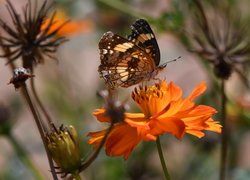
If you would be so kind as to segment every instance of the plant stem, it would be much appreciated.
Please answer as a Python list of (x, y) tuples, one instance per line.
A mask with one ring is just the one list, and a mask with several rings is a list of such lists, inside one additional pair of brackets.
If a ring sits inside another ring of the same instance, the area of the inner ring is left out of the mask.
[(40, 173), (38, 169), (34, 166), (32, 162), (29, 158), (26, 152), (16, 139), (10, 134), (7, 136), (10, 141), (12, 144), (17, 155), (20, 159), (26, 166), (27, 167), (28, 167), (33, 175), (34, 178), (38, 180), (43, 180), (43, 176)]
[(159, 136), (158, 136), (156, 141), (157, 147), (158, 152), (161, 163), (165, 177), (166, 180), (170, 180), (171, 179), (169, 174), (167, 168), (164, 157), (162, 150), (162, 149)]
[(221, 142), (222, 140), (221, 150), (220, 175), (220, 180), (225, 180), (226, 178), (226, 169), (227, 163), (228, 145), (228, 128), (226, 118), (226, 105), (227, 101), (225, 91), (225, 82), (226, 81), (222, 80), (221, 85), (221, 123), (223, 127), (222, 128), (222, 137)]
[(37, 126), (45, 148), (49, 163), (53, 178), (55, 179), (53, 180), (58, 180), (54, 166), (52, 158), (49, 153), (48, 148), (46, 143), (44, 131), (40, 120), (33, 104), (30, 97), (27, 89), (26, 85), (25, 83), (22, 87), (22, 93), (27, 102), (32, 113), (35, 120)]
[[(51, 118), (50, 118), (49, 114), (44, 106), (41, 101), (36, 91), (35, 87), (34, 78), (29, 79), (31, 80), (31, 89), (35, 99), (38, 105), (45, 116), (50, 127), (54, 129), (55, 129), (54, 125)], [(32, 73), (33, 75), (33, 72)]]
[(80, 171), (81, 172), (85, 170), (88, 166), (92, 164), (92, 163), (96, 158), (100, 152), (103, 146), (106, 141), (106, 140), (114, 125), (113, 120), (105, 135), (100, 143), (99, 147), (98, 147), (92, 156), (81, 166)]

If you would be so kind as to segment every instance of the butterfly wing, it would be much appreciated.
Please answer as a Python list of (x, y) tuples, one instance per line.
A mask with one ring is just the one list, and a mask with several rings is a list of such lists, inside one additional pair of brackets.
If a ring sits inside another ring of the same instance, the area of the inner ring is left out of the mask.
[(101, 63), (98, 69), (100, 75), (111, 88), (122, 86), (120, 87), (128, 87), (135, 84), (139, 83), (145, 79), (149, 78), (150, 74), (154, 71), (155, 67), (153, 60), (150, 56), (139, 47), (127, 39), (124, 38), (111, 32), (108, 32), (104, 34), (99, 43), (100, 55)]
[(133, 23), (131, 27), (132, 31), (132, 34), (128, 36), (128, 39), (133, 42), (138, 46), (145, 50), (145, 52), (149, 54), (153, 59), (156, 66), (158, 66), (160, 62), (160, 51), (154, 34), (150, 26), (146, 20), (142, 19), (138, 19), (135, 23)]

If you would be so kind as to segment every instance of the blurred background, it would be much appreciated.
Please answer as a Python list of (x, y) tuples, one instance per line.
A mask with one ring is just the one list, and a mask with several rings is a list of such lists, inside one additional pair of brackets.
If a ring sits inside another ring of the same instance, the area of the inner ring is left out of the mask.
[[(104, 32), (111, 31), (124, 37), (131, 32), (130, 26), (137, 18), (144, 18), (148, 20), (156, 36), (161, 52), (161, 64), (181, 56), (176, 62), (169, 63), (167, 67), (160, 77), (165, 78), (168, 82), (173, 81), (182, 88), (185, 96), (189, 94), (195, 86), (205, 80), (209, 88), (197, 102), (215, 107), (220, 112), (220, 106), (218, 82), (213, 74), (212, 66), (191, 51), (192, 47), (189, 38), (189, 33), (192, 29), (193, 9), (191, 0), (183, 2), (175, 0), (55, 0), (55, 10), (61, 15), (81, 24), (81, 30), (68, 36), (69, 41), (61, 45), (57, 53), (58, 61), (46, 60), (45, 64), (37, 66), (35, 70), (35, 80), (39, 94), (57, 125), (63, 124), (67, 125), (71, 124), (76, 127), (80, 137), (83, 157), (87, 157), (92, 151), (92, 147), (87, 144), (87, 132), (100, 130), (102, 126), (92, 115), (93, 110), (102, 106), (104, 102), (96, 96), (97, 91), (105, 89), (104, 81), (99, 78), (97, 70), (100, 62), (99, 55), (98, 43)], [(51, 177), (45, 152), (36, 126), (29, 110), (19, 92), (14, 89), (12, 85), (7, 85), (12, 75), (10, 68), (6, 65), (6, 59), (0, 58), (0, 134), (0, 180), (11, 179), (36, 179), (32, 174), (29, 166), (25, 162), (27, 157), (41, 173), (44, 179), (50, 179)], [(188, 135), (181, 141), (169, 135), (162, 136), (162, 141), (166, 162), (173, 180), (189, 179), (194, 180), (206, 179), (211, 180), (218, 179), (220, 154), (220, 135), (213, 133), (206, 133), (206, 137), (199, 139)], [(229, 100), (228, 107), (228, 121), (231, 129), (229, 146), (229, 178), (236, 180), (245, 180), (250, 179), (250, 96), (249, 92), (235, 72), (226, 83), (226, 92)], [(83, 179), (104, 180), (156, 180), (163, 179), (162, 170), (154, 142), (146, 142), (140, 144), (126, 161), (119, 157), (111, 158), (106, 156), (103, 150), (95, 162), (85, 171), (81, 174)], [(225, 2), (231, 6), (232, 11), (239, 8), (242, 18), (246, 21), (250, 19), (249, 8), (250, 2), (246, 0), (238, 1), (230, 0)], [(5, 1), (0, 0), (0, 18), (11, 24)], [(21, 13), (23, 6), (28, 2), (24, 0), (11, 0), (17, 12)], [(130, 95), (132, 88), (122, 89), (119, 93), (119, 99), (122, 100)], [(204, 4), (204, 9), (213, 7), (218, 1), (208, 1)], [(139, 112), (131, 100), (129, 103), (131, 112)], [(219, 121), (220, 113), (213, 118)], [(5, 131), (10, 131), (10, 135), (6, 136)], [(37, 0), (38, 4), (42, 4), (43, 0)]]

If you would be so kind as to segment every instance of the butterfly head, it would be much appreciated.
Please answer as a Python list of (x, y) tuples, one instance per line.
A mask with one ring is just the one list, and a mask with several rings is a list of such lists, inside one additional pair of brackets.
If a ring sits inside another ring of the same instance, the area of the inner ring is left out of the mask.
[(163, 70), (167, 65), (169, 63), (165, 63), (163, 64), (158, 66), (157, 70), (158, 68), (158, 72), (159, 71)]

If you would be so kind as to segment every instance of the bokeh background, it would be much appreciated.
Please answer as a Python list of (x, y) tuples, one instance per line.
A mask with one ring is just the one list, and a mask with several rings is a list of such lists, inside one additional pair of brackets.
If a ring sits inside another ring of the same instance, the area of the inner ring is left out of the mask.
[[(97, 70), (100, 62), (99, 57), (98, 43), (103, 33), (110, 30), (125, 37), (131, 31), (130, 26), (137, 18), (144, 18), (149, 21), (156, 36), (161, 52), (161, 64), (181, 56), (178, 61), (169, 63), (165, 71), (158, 76), (165, 78), (168, 82), (172, 81), (183, 88), (184, 96), (190, 93), (194, 87), (202, 81), (206, 81), (208, 88), (207, 92), (197, 102), (215, 107), (219, 112), (220, 106), (218, 84), (208, 63), (191, 52), (192, 48), (188, 42), (186, 33), (190, 30), (189, 26), (192, 21), (192, 10), (191, 1), (163, 0), (55, 0), (55, 9), (69, 18), (82, 24), (82, 30), (68, 36), (69, 41), (61, 45), (57, 53), (58, 62), (49, 59), (42, 65), (38, 65), (35, 71), (35, 80), (39, 95), (57, 124), (74, 125), (79, 133), (83, 157), (87, 157), (92, 152), (92, 148), (87, 143), (87, 132), (99, 130), (102, 126), (92, 115), (93, 109), (103, 106), (103, 101), (96, 96), (97, 91), (104, 89), (105, 85), (99, 77)], [(12, 76), (12, 72), (6, 64), (6, 59), (0, 58), (0, 127), (5, 128), (6, 122), (11, 130), (11, 136), (0, 135), (0, 180), (11, 179), (35, 179), (32, 175), (28, 166), (24, 163), (25, 159), (17, 153), (17, 147), (21, 147), (26, 153), (34, 165), (41, 173), (45, 179), (51, 179), (46, 156), (38, 131), (31, 114), (23, 98), (12, 86), (7, 84)], [(220, 135), (213, 133), (206, 133), (206, 137), (199, 139), (188, 135), (181, 141), (169, 135), (162, 136), (162, 140), (166, 162), (173, 180), (180, 180), (184, 179), (197, 180), (206, 179), (210, 180), (218, 179), (220, 154)], [(229, 178), (236, 180), (245, 180), (250, 179), (250, 98), (249, 89), (245, 88), (242, 84), (237, 74), (233, 74), (226, 84), (227, 95), (229, 99), (228, 110), (228, 119), (231, 130), (229, 148)], [(159, 180), (164, 178), (154, 142), (146, 142), (139, 145), (126, 162), (120, 157), (111, 158), (106, 156), (103, 150), (95, 162), (82, 174), (83, 179), (104, 180)], [(231, 6), (239, 8), (243, 18), (249, 19), (250, 15), (247, 7), (250, 7), (250, 2), (246, 0), (238, 1), (230, 0)], [(11, 24), (10, 17), (7, 12), (5, 0), (0, 0), (0, 18)], [(28, 2), (25, 0), (11, 0), (18, 12)], [(122, 100), (130, 95), (132, 88), (122, 89), (119, 93), (119, 99)], [(130, 99), (130, 111), (138, 111)], [(217, 3), (217, 1), (207, 1), (210, 3), (204, 3), (204, 7)], [(220, 111), (214, 120), (220, 120)], [(37, 0), (40, 5), (44, 0)]]

